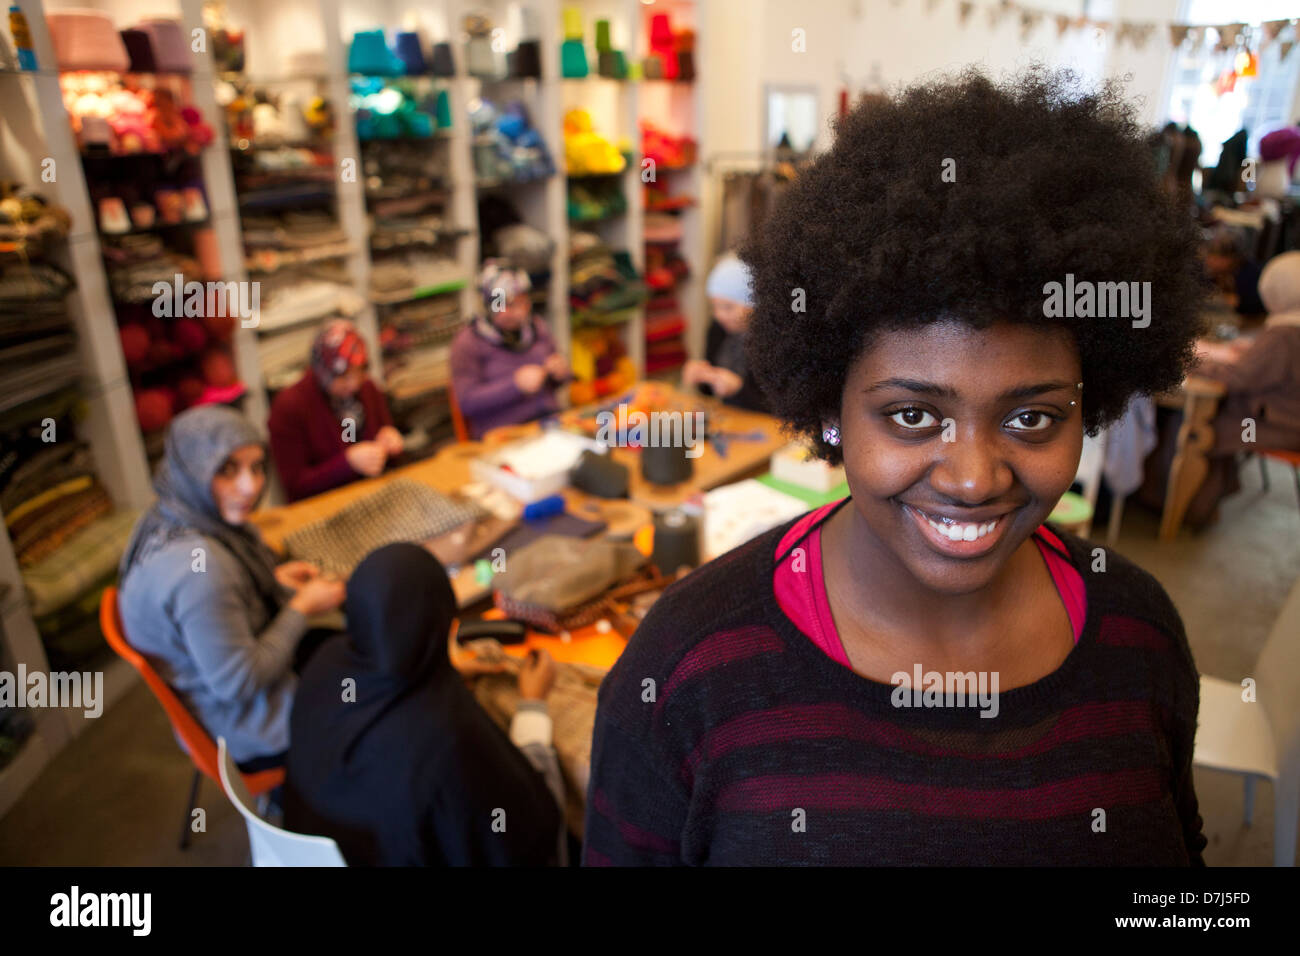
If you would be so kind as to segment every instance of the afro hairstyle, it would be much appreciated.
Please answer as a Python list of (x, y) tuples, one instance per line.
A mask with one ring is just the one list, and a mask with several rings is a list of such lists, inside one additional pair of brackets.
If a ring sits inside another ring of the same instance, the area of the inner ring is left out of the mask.
[[(747, 338), (748, 361), (772, 411), (828, 461), (839, 463), (843, 454), (821, 438), (823, 423), (838, 421), (848, 370), (879, 333), (954, 318), (980, 329), (1000, 321), (1064, 327), (1073, 336), (1082, 362), (1084, 428), (1091, 435), (1118, 418), (1134, 394), (1153, 394), (1178, 386), (1190, 364), (1206, 283), (1197, 254), (1200, 233), (1187, 210), (1162, 190), (1145, 136), (1115, 82), (1084, 90), (1076, 73), (1035, 66), (998, 84), (975, 67), (858, 104), (837, 125), (834, 146), (803, 169), (740, 251), (751, 270), (755, 307)], [(1130, 318), (1046, 318), (1046, 283), (1065, 283), (1068, 273), (1078, 282), (1150, 282), (1148, 326), (1134, 327)]]

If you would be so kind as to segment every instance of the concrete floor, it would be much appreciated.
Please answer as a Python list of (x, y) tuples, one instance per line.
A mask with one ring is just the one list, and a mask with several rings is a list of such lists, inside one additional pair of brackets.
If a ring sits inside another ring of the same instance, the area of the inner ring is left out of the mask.
[[(247, 837), (241, 820), (216, 786), (204, 780), (198, 803), (206, 812), (207, 832), (195, 834), (190, 848), (182, 853), (176, 846), (192, 768), (175, 744), (163, 712), (142, 683), (61, 753), (0, 823), (0, 865), (242, 865), (247, 859)], [(1300, 510), (1291, 476), (1281, 466), (1271, 466), (1271, 490), (1264, 494), (1256, 465), (1243, 469), (1243, 490), (1223, 505), (1219, 524), (1196, 537), (1185, 531), (1175, 544), (1156, 542), (1156, 518), (1133, 507), (1125, 516), (1118, 549), (1161, 580), (1181, 612), (1200, 672), (1236, 681), (1249, 673), (1291, 585), (1300, 575)], [(1237, 776), (1196, 769), (1195, 781), (1208, 840), (1207, 863), (1220, 866), (1266, 866), (1272, 863), (1272, 791), (1268, 785), (1258, 786), (1255, 824), (1249, 828), (1242, 826), (1242, 782)]]

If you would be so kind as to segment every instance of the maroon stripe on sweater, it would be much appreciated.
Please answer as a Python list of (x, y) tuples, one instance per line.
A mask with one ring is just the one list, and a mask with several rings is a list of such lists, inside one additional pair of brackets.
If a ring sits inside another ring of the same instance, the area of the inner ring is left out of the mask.
[(1153, 766), (1115, 772), (1086, 774), (1029, 788), (974, 789), (899, 782), (885, 777), (844, 774), (788, 775), (751, 777), (722, 788), (714, 804), (721, 811), (775, 812), (798, 808), (843, 811), (908, 811), (928, 816), (979, 819), (1043, 820), (1091, 812), (1095, 808), (1134, 805), (1159, 800), (1163, 792), (1161, 774)]
[[(1148, 701), (1087, 702), (1064, 710), (1042, 736), (1023, 745), (995, 752), (966, 750), (942, 746), (906, 730), (890, 720), (873, 718), (854, 708), (840, 704), (796, 705), (746, 713), (711, 730), (687, 758), (680, 772), (683, 779), (691, 779), (703, 759), (718, 760), (737, 748), (822, 739), (838, 738), (922, 756), (1009, 760), (1042, 754), (1068, 742), (1133, 733), (1151, 733), (1156, 727)], [(1004, 738), (1012, 744), (1023, 731), (1005, 731)], [(956, 732), (966, 739), (978, 739), (977, 732)]]
[(621, 819), (616, 816), (607, 796), (603, 790), (597, 789), (593, 795), (593, 808), (617, 827), (623, 842), (629, 848), (674, 856), (679, 856), (680, 845), (679, 841), (671, 839)]
[(778, 635), (768, 626), (748, 626), (737, 630), (716, 632), (699, 643), (683, 656), (668, 678), (656, 706), (656, 711), (662, 707), (674, 691), (687, 681), (700, 676), (715, 668), (740, 661), (760, 654), (785, 651), (785, 647)]
[(1171, 651), (1173, 646), (1170, 636), (1154, 626), (1146, 622), (1127, 615), (1107, 615), (1102, 618), (1099, 630), (1098, 643), (1110, 646), (1130, 647), (1167, 652)]

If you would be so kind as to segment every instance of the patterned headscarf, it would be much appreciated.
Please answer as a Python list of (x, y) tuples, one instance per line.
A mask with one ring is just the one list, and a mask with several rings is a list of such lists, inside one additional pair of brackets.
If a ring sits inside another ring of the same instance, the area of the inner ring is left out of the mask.
[(356, 434), (360, 434), (365, 424), (365, 411), (359, 393), (341, 397), (330, 393), (330, 384), (354, 367), (365, 367), (369, 361), (364, 341), (350, 321), (337, 319), (326, 324), (314, 340), (311, 351), (311, 368), (340, 423), (349, 418), (355, 422)]
[(493, 307), (508, 303), (517, 296), (526, 295), (531, 291), (531, 280), (524, 270), (511, 267), (504, 259), (487, 259), (480, 272), (478, 285), (483, 302), (483, 312), (475, 318), (474, 326), (477, 333), (490, 342), (520, 352), (530, 349), (535, 339), (535, 331), (531, 321), (524, 323), (518, 330), (505, 330), (498, 327), (491, 317), (498, 309)]

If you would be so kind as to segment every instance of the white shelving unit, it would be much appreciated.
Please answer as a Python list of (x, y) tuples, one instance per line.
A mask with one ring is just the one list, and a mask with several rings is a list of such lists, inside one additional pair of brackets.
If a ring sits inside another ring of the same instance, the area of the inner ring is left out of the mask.
[[(340, 224), (358, 248), (347, 260), (351, 284), (366, 296), (371, 266), (361, 153), (351, 109), (347, 55), (354, 32), (361, 29), (419, 29), (426, 43), (450, 42), (458, 74), (446, 80), (454, 120), (446, 141), (453, 186), (449, 212), (455, 226), (470, 231), (456, 246), (456, 259), (469, 281), (459, 298), (465, 317), (480, 308), (474, 282), (482, 252), (468, 114), (470, 101), (485, 92), (503, 105), (514, 97), (523, 100), (557, 167), (556, 175), (536, 183), (504, 187), (526, 221), (555, 240), (547, 312), (558, 348), (572, 355), (572, 330), (569, 306), (569, 240), (574, 228), (594, 229), (614, 250), (626, 250), (639, 273), (645, 272), (640, 119), (647, 118), (700, 142), (696, 166), (674, 173), (674, 192), (694, 194), (698, 205), (683, 213), (682, 251), (692, 274), (676, 291), (687, 322), (686, 347), (691, 356), (701, 355), (707, 319), (703, 290), (708, 264), (701, 209), (706, 199), (702, 97), (709, 76), (702, 0), (491, 0), (443, 0), (405, 3), (400, 0), (226, 0), (230, 26), (245, 28), (245, 74), (253, 78), (301, 81), (321, 90), (335, 109), (335, 162), (355, 160), (358, 177), (338, 180), (337, 209)], [(118, 330), (85, 173), (63, 102), (45, 15), (47, 10), (90, 7), (110, 13), (119, 29), (147, 16), (174, 15), (188, 31), (203, 26), (202, 0), (16, 0), (31, 29), (40, 71), (0, 76), (0, 174), (39, 184), (41, 160), (55, 159), (56, 182), (40, 185), (74, 217), (65, 266), (78, 282), (68, 306), (77, 332), (90, 414), (83, 426), (101, 479), (118, 507), (145, 508), (152, 499), (148, 464)], [(628, 206), (624, 215), (581, 227), (568, 223), (563, 116), (573, 106), (591, 111), (598, 133), (631, 148), (631, 161), (618, 177)], [(211, 44), (195, 55), (192, 98), (217, 137), (201, 154), (205, 189), (225, 280), (249, 280), (224, 113), (215, 96), (216, 75)], [(609, 19), (613, 44), (632, 66), (646, 54), (648, 17), (663, 8), (672, 14), (675, 25), (695, 28), (697, 77), (693, 84), (601, 78), (596, 72), (595, 22)], [(506, 50), (517, 45), (520, 6), (529, 8), (540, 33), (541, 79), (485, 81), (467, 75), (463, 19), (468, 13), (485, 12), (503, 29)], [(85, 725), (85, 720), (46, 710), (19, 758), (0, 774), (1, 815), (54, 754)], [(4, 637), (13, 657), (31, 669), (48, 669), (7, 536), (0, 536), (0, 581), (12, 584), (1, 598)], [(267, 394), (258, 359), (258, 332), (235, 323), (234, 355), (239, 378), (247, 387), (243, 410), (259, 428), (266, 428)], [(590, 74), (585, 80), (561, 77), (562, 8), (567, 5), (581, 10)], [(639, 306), (620, 334), (640, 376), (645, 370), (645, 309)], [(311, 48), (323, 51), (327, 70), (323, 76), (290, 77), (286, 54)], [(383, 381), (383, 360), (374, 306), (354, 318), (370, 347), (373, 376)], [(117, 661), (106, 670), (106, 697), (114, 701), (135, 679), (125, 662)]]

